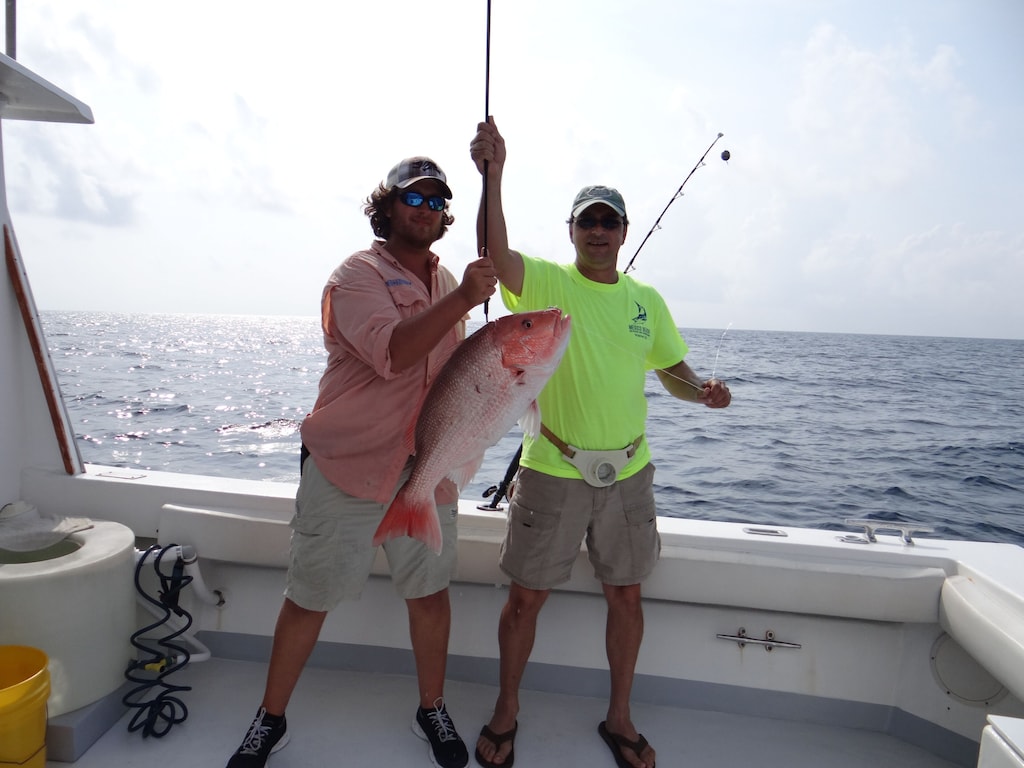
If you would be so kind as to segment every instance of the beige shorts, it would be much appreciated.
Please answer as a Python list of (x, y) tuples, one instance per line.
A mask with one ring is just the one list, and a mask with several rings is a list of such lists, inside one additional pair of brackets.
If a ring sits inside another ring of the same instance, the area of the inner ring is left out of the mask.
[(639, 472), (606, 488), (594, 488), (581, 479), (558, 478), (525, 468), (520, 471), (510, 507), (506, 535), (501, 547), (499, 563), (502, 570), (519, 585), (532, 589), (546, 590), (568, 581), (582, 542), (586, 542), (588, 553), (596, 578), (607, 585), (624, 586), (640, 583), (652, 573), (660, 554), (661, 543), (658, 535), (653, 487), (654, 465), (649, 464)]
[[(304, 462), (296, 502), (296, 512), (291, 522), (292, 529), (290, 562), (287, 574), (285, 596), (307, 610), (328, 611), (344, 600), (358, 599), (369, 576), (378, 549), (370, 543), (388, 505), (348, 495), (326, 480), (311, 459)], [(425, 597), (447, 588), (456, 565), (457, 533), (457, 502), (439, 510), (443, 542), (442, 554), (436, 555), (421, 542), (407, 537), (391, 539), (383, 545), (396, 591), (404, 600)], [(411, 469), (407, 466), (400, 479), (395, 493), (408, 476)]]

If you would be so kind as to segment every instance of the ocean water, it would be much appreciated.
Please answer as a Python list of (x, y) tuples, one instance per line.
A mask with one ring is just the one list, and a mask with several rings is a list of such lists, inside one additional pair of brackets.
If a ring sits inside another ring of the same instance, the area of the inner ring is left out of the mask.
[[(660, 515), (750, 523), (850, 530), (843, 520), (862, 517), (932, 526), (936, 536), (1024, 544), (1024, 341), (756, 331), (720, 329), (682, 329), (691, 351), (686, 360), (701, 375), (725, 378), (734, 394), (731, 408), (716, 411), (670, 398), (651, 374), (648, 384), (648, 438), (656, 466), (656, 491)], [(84, 461), (102, 465), (290, 483), (298, 482), (299, 423), (314, 402), (325, 359), (317, 318), (42, 312), (42, 321)], [(516, 428), (487, 452), (482, 468), (462, 495), (486, 503), (483, 491), (501, 481), (520, 442)]]

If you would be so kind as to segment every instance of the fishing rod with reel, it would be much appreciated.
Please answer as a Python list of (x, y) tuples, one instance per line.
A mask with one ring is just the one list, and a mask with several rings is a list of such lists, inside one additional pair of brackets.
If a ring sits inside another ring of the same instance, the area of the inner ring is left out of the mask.
[(502, 499), (510, 497), (509, 487), (510, 488), (518, 470), (523, 448), (522, 441), (520, 444), (514, 456), (507, 469), (504, 477), (499, 484), (490, 486), (483, 492), (482, 496), (484, 499), (491, 498), (491, 501), (485, 504), (478, 504), (476, 508), (486, 511), (499, 509), (499, 505)]

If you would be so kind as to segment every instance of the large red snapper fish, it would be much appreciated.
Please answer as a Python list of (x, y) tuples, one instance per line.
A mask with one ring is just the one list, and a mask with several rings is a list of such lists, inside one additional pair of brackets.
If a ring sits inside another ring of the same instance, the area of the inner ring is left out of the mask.
[(470, 481), (482, 462), (486, 449), (498, 442), (518, 420), (524, 431), (534, 437), (540, 432), (541, 418), (536, 398), (558, 365), (570, 338), (570, 318), (555, 308), (500, 317), (482, 327), (459, 345), (431, 385), (415, 423), (409, 428), (414, 431), (415, 459), (411, 474), (389, 507), (374, 536), (374, 546), (397, 536), (409, 536), (422, 541), (437, 554), (442, 550), (442, 537), (435, 504), (434, 489), (443, 478), (449, 477), (460, 490)]

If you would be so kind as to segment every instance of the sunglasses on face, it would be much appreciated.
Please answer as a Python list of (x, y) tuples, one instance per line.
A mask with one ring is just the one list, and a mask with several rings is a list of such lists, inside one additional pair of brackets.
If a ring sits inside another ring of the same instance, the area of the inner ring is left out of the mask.
[(599, 219), (593, 216), (582, 216), (575, 219), (573, 223), (578, 227), (584, 230), (589, 230), (594, 228), (599, 225), (606, 230), (616, 230), (624, 224), (621, 218), (611, 215), (606, 215)]
[(410, 190), (399, 193), (399, 199), (406, 205), (412, 207), (420, 207), (425, 200), (430, 210), (435, 211), (440, 211), (444, 210), (445, 204), (444, 198), (440, 196), (434, 196), (426, 197), (421, 193)]

